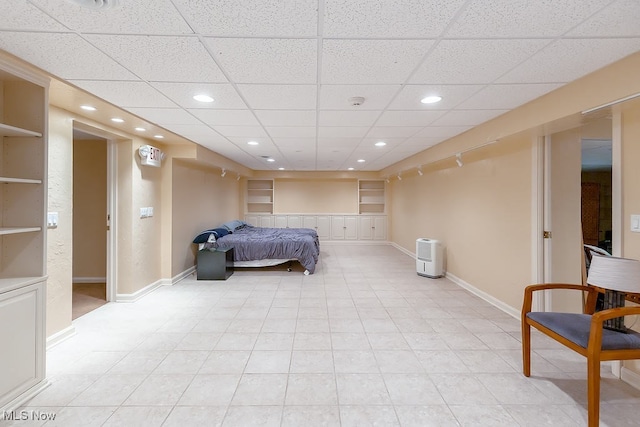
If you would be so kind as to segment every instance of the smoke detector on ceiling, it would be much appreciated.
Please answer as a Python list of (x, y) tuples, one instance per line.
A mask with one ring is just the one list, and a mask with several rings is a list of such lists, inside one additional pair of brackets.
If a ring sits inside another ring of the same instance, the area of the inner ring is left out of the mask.
[(89, 9), (105, 9), (114, 8), (119, 5), (119, 0), (66, 0), (68, 1)]
[(359, 106), (363, 104), (365, 100), (365, 98), (363, 97), (352, 97), (348, 99), (348, 103), (352, 106)]

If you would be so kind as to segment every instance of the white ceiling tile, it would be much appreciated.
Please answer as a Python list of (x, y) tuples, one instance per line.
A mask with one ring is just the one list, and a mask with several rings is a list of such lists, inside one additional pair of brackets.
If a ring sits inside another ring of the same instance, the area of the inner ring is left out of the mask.
[(212, 126), (227, 126), (225, 125), (234, 126), (259, 126), (259, 123), (250, 110), (232, 110), (210, 109), (192, 109), (190, 113), (197, 117), (205, 123)]
[(254, 110), (254, 112), (260, 121), (265, 126), (316, 126), (316, 112), (312, 110), (303, 111), (289, 110)]
[(143, 82), (119, 81), (97, 81), (71, 80), (71, 83), (107, 101), (124, 108), (144, 107), (159, 108), (172, 108), (177, 106), (174, 103), (148, 84)]
[(197, 118), (182, 109), (176, 108), (128, 108), (127, 110), (136, 115), (161, 126), (165, 126), (171, 124), (198, 125), (203, 124)]
[[(42, 33), (2, 32), (0, 39), (0, 48), (25, 60), (39, 67), (60, 78), (68, 80), (75, 79), (138, 80), (138, 78), (112, 59), (75, 34)], [(56, 55), (50, 55), (53, 50)], [(59, 59), (64, 57), (64, 61)]]
[(362, 111), (339, 111), (332, 110), (328, 111), (320, 111), (318, 121), (319, 126), (371, 126), (380, 115), (381, 111), (366, 110)]
[(618, 0), (605, 9), (594, 15), (565, 35), (571, 37), (591, 37), (595, 36), (606, 37), (617, 37), (640, 36), (640, 3), (636, 0)]
[(609, 0), (576, 0), (560, 1), (544, 0), (540, 1), (520, 0), (472, 0), (446, 32), (445, 37), (478, 38), (485, 38), (556, 37), (562, 35), (609, 3)]
[(325, 0), (324, 33), (326, 37), (335, 37), (358, 38), (363, 37), (386, 38), (437, 38), (443, 31), (465, 0), (452, 0), (444, 2), (440, 0), (405, 0), (401, 2), (394, 0), (385, 0), (373, 2), (369, 0)]
[(127, 64), (127, 68), (142, 79), (148, 81), (168, 81), (191, 82), (222, 83), (228, 81), (198, 38), (187, 36), (141, 36), (127, 35), (123, 36), (105, 35), (86, 35), (88, 41), (120, 63)]
[(277, 145), (280, 149), (285, 150), (290, 150), (303, 149), (308, 150), (312, 149), (315, 150), (316, 144), (316, 138), (300, 138), (278, 137), (274, 137), (273, 140), (275, 145)]
[(214, 129), (221, 134), (226, 137), (236, 137), (259, 138), (264, 138), (268, 137), (263, 128), (259, 126), (215, 126)]
[(561, 84), (525, 84), (523, 85), (509, 84), (503, 85), (494, 85), (488, 86), (463, 103), (459, 105), (459, 109), (513, 109), (545, 94), (561, 86)]
[(186, 138), (199, 143), (204, 146), (204, 142), (211, 144), (215, 143), (218, 144), (223, 144), (228, 143), (228, 140), (208, 126), (201, 124), (196, 125), (190, 124), (189, 125), (183, 124), (168, 124), (170, 125), (162, 126), (170, 131), (182, 135)]
[(106, 9), (98, 12), (67, 1), (37, 0), (29, 0), (37, 5), (46, 10), (48, 14), (62, 22), (73, 31), (92, 33), (123, 34), (193, 34), (192, 30), (179, 13), (170, 0), (149, 0), (121, 1), (118, 7), (111, 9)]
[(334, 137), (322, 137), (318, 139), (318, 150), (321, 151), (334, 150), (338, 148), (346, 148), (353, 149), (359, 144), (362, 139), (360, 138)]
[(442, 137), (413, 137), (406, 140), (398, 149), (404, 150), (425, 149), (438, 144), (447, 139)]
[(306, 138), (315, 137), (316, 133), (316, 127), (266, 127), (267, 132), (272, 138), (283, 137), (299, 137)]
[(401, 87), (401, 85), (331, 85), (323, 84), (320, 89), (320, 95), (319, 108), (322, 110), (341, 110), (352, 107), (348, 98), (357, 97), (365, 97), (364, 103), (357, 108), (361, 110), (381, 110), (385, 108)]
[(330, 127), (324, 126), (318, 128), (318, 136), (323, 138), (327, 137), (332, 138), (357, 138), (362, 137), (366, 134), (370, 127)]
[(449, 112), (439, 119), (438, 119), (431, 125), (436, 126), (475, 126), (491, 119), (507, 112), (509, 110), (456, 110)]
[[(445, 110), (452, 109), (485, 86), (481, 85), (405, 85), (389, 107), (390, 110)], [(440, 102), (432, 104), (424, 104), (420, 102), (425, 96), (437, 95), (443, 97)]]
[(259, 83), (294, 84), (315, 83), (317, 75), (317, 41), (302, 39), (265, 39), (205, 38), (205, 42), (213, 53), (219, 65), (230, 75), (233, 82), (238, 83)]
[(357, 83), (370, 84), (387, 84), (404, 83), (434, 42), (430, 40), (324, 40), (322, 54), (322, 65), (321, 84), (353, 84)]
[[(259, 153), (263, 150), (276, 150), (276, 145), (267, 137), (256, 138), (238, 137), (229, 137), (228, 139), (240, 147), (244, 147), (247, 152), (254, 154)], [(251, 141), (258, 142), (258, 145), (249, 145), (248, 142)]]
[(3, 17), (1, 27), (6, 30), (21, 30), (44, 31), (68, 31), (67, 28), (31, 4), (26, 2), (5, 1), (0, 3), (0, 16)]
[(568, 82), (574, 80), (608, 64), (640, 50), (640, 38), (624, 38), (620, 39), (565, 39), (554, 42), (510, 72), (498, 79), (497, 83), (541, 83)]
[(386, 126), (390, 127), (397, 126), (426, 126), (430, 124), (435, 120), (443, 115), (445, 111), (436, 110), (422, 111), (399, 111), (388, 111), (384, 112), (376, 124), (377, 127), (382, 127)]
[[(186, 83), (150, 82), (151, 86), (162, 92), (169, 98), (181, 107), (191, 109), (198, 109), (202, 108), (209, 109), (242, 109), (247, 107), (245, 103), (231, 84)], [(199, 94), (205, 94), (214, 98), (214, 102), (210, 103), (205, 103), (197, 101), (192, 97)]]
[(411, 83), (428, 84), (481, 84), (490, 83), (519, 64), (547, 44), (549, 40), (503, 40), (441, 40), (411, 79)]
[(317, 0), (273, 1), (237, 0), (220, 0), (216, 1), (204, 0), (173, 0), (176, 5), (198, 33), (209, 35), (233, 37), (242, 36), (277, 36), (292, 37), (317, 36)]
[(252, 109), (276, 109), (287, 110), (292, 109), (315, 110), (316, 106), (317, 93), (317, 89), (315, 85), (238, 85), (238, 90)]
[(366, 136), (370, 138), (393, 138), (408, 137), (413, 136), (417, 132), (423, 128), (421, 127), (397, 126), (390, 127), (388, 126), (376, 126), (369, 131)]
[(447, 139), (465, 132), (473, 127), (472, 125), (461, 126), (457, 126), (428, 126), (423, 129), (414, 135), (415, 138), (437, 138)]

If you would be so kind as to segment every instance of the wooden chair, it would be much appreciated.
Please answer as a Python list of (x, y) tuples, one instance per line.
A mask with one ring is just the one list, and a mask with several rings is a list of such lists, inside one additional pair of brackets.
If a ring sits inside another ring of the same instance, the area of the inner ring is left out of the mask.
[[(530, 377), (530, 326), (534, 328), (587, 358), (588, 427), (595, 427), (599, 425), (600, 382), (600, 361), (640, 359), (640, 334), (624, 327), (624, 316), (640, 315), (640, 307), (624, 307), (625, 300), (640, 304), (640, 261), (593, 254), (586, 285), (568, 284), (547, 284), (526, 286), (521, 317), (522, 329), (523, 374)], [(587, 292), (584, 313), (531, 312), (533, 292), (550, 289), (566, 289)], [(596, 311), (596, 302), (600, 293), (606, 293), (604, 310)]]

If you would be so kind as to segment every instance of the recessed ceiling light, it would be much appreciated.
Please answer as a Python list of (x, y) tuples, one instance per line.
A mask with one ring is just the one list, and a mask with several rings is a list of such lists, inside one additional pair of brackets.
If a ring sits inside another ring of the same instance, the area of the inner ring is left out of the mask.
[(435, 95), (431, 95), (433, 96), (428, 96), (422, 99), (421, 98), (421, 103), (425, 104), (429, 104), (436, 103), (442, 100), (442, 97)]
[(249, 145), (256, 146), (260, 144), (256, 141), (248, 141), (247, 144)]
[(123, 123), (124, 121), (123, 119), (119, 118), (112, 118), (111, 121), (118, 123)]
[(374, 145), (378, 147), (382, 147), (386, 145), (386, 142), (382, 141), (378, 141), (380, 142), (376, 142)]
[(353, 171), (355, 169), (353, 167), (349, 167), (348, 169), (349, 171)]
[(204, 94), (200, 94), (193, 96), (193, 100), (194, 99), (200, 102), (210, 103), (214, 101), (214, 99), (208, 95)]
[(365, 159), (358, 159), (357, 162), (360, 163), (364, 163), (365, 161)]
[(285, 170), (285, 168), (283, 167), (279, 167), (278, 170)]
[(267, 158), (267, 161), (270, 162), (275, 162), (275, 159), (271, 158)]
[(165, 138), (164, 137), (163, 135), (154, 135), (154, 138), (161, 139)]
[(81, 105), (81, 107), (80, 108), (87, 111), (96, 111), (96, 108), (92, 106), (88, 105)]
[(136, 127), (135, 129), (136, 131), (140, 131), (141, 132), (146, 131), (146, 129), (142, 127)]

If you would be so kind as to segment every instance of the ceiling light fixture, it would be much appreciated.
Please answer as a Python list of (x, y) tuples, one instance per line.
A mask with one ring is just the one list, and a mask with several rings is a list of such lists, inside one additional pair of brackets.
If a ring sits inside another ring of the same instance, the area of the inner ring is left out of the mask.
[(419, 176), (423, 176), (423, 172), (421, 168), (421, 166), (419, 166), (417, 171)]
[(278, 170), (282, 170), (281, 171), (286, 169), (283, 167), (279, 167)]
[(352, 171), (356, 168), (350, 167), (348, 168), (347, 169), (347, 170)]
[(359, 163), (363, 163), (367, 160), (363, 159), (358, 159), (357, 162)]
[(96, 111), (96, 108), (92, 106), (88, 105), (81, 105), (80, 108), (87, 111)]
[(378, 141), (380, 142), (376, 142), (374, 145), (378, 147), (382, 147), (386, 145), (386, 142), (382, 141)]
[(270, 162), (275, 162), (275, 159), (271, 158), (267, 158), (267, 161)]
[(123, 119), (119, 118), (112, 118), (111, 121), (118, 123), (123, 123), (124, 121)]
[(247, 144), (249, 145), (256, 146), (260, 144), (256, 141), (248, 141)]
[(430, 95), (432, 96), (427, 96), (421, 99), (421, 103), (426, 104), (431, 104), (436, 103), (442, 100), (442, 97), (441, 97), (437, 95)]
[(154, 135), (154, 138), (158, 139), (162, 139), (165, 137), (162, 135)]
[(226, 169), (223, 168), (221, 172), (221, 177), (225, 177), (226, 173)]
[(456, 162), (458, 166), (458, 167), (462, 167), (464, 163), (463, 164), (462, 157), (462, 153), (457, 153), (456, 156)]
[(352, 97), (348, 99), (348, 103), (352, 106), (359, 106), (363, 104), (365, 100), (365, 98), (363, 97)]
[(136, 127), (135, 130), (141, 132), (146, 131), (146, 129), (142, 127)]
[(236, 180), (239, 181), (241, 179), (241, 175), (239, 174), (237, 174), (237, 176)]
[(401, 173), (399, 172), (397, 176), (398, 180), (401, 181), (402, 179)]
[(210, 96), (205, 94), (198, 94), (194, 96), (193, 95), (193, 99), (200, 102), (209, 103), (213, 102), (214, 100), (215, 99)]
[(386, 180), (386, 183), (390, 183), (390, 180), (388, 176), (385, 180)]
[(114, 8), (119, 5), (119, 0), (68, 0), (69, 2), (74, 3), (83, 7), (91, 9), (105, 9)]

